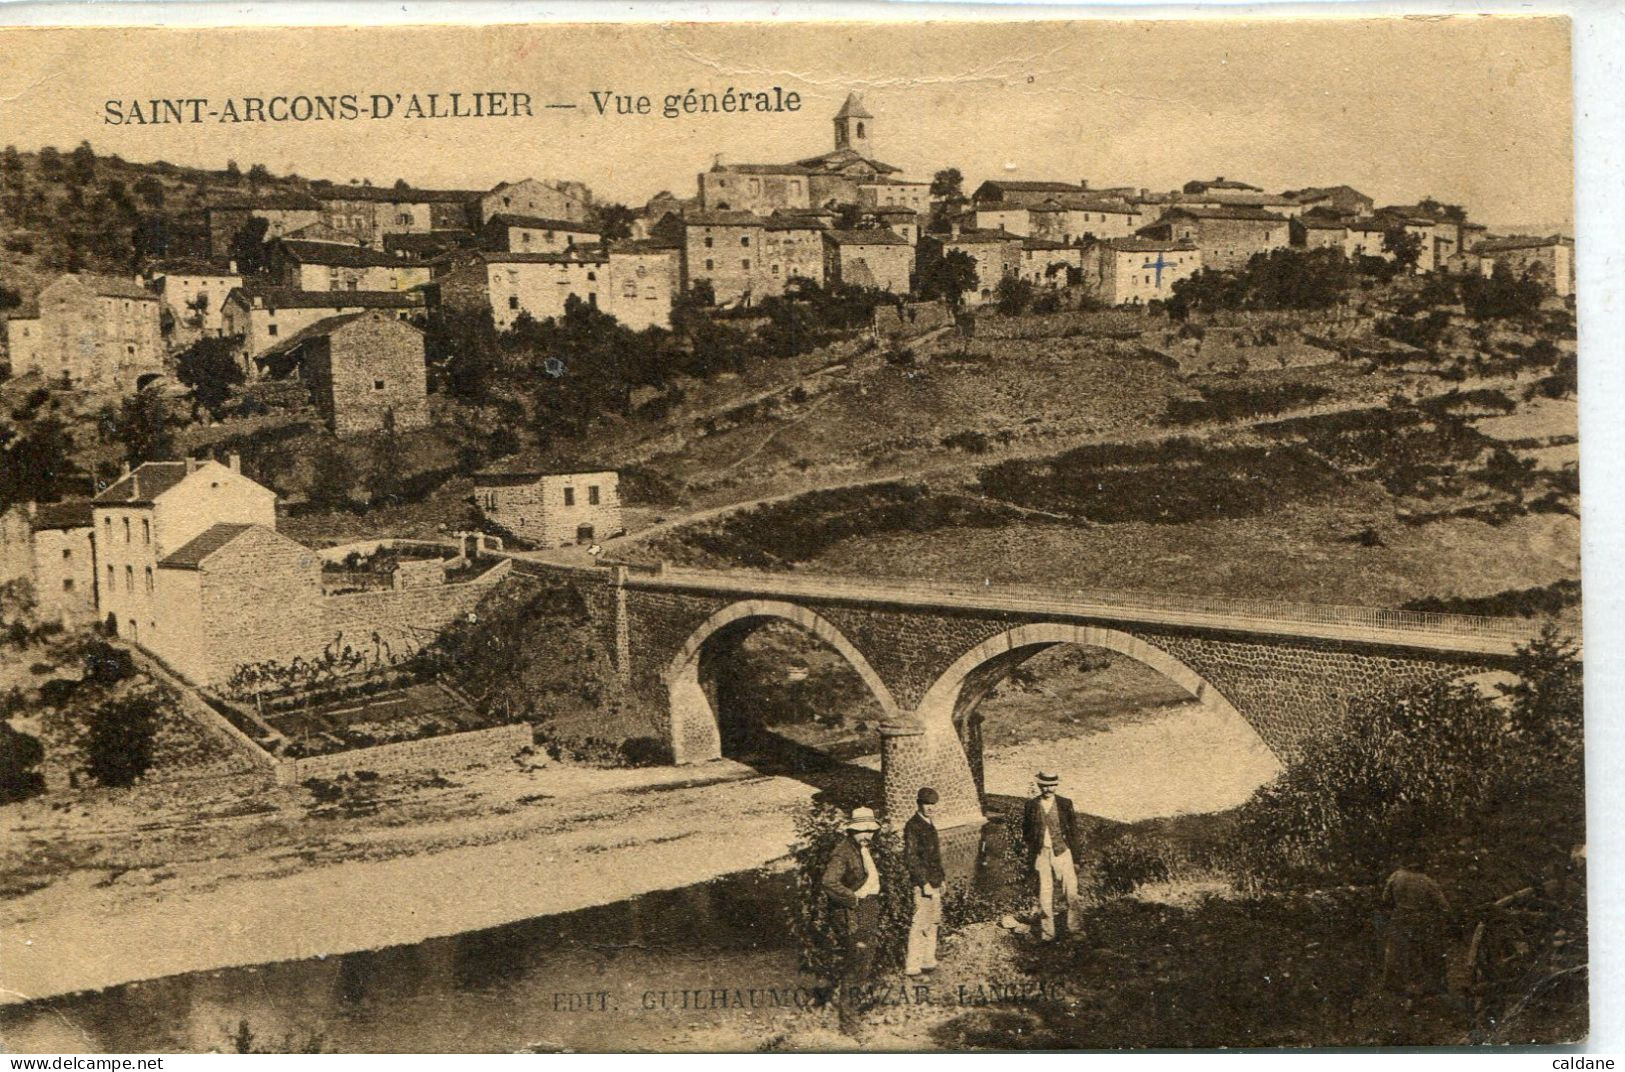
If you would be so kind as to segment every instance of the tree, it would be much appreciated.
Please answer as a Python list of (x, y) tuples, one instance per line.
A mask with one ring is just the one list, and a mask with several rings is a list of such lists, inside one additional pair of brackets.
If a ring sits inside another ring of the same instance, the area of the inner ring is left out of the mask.
[(233, 353), (233, 341), (225, 338), (202, 338), (178, 356), (176, 363), (176, 373), (178, 381), (192, 388), (196, 402), (216, 415), (231, 394), (231, 387), (244, 381), (244, 374)]
[(316, 451), (312, 463), (311, 476), (307, 492), (307, 501), (315, 508), (331, 510), (347, 509), (351, 506), (350, 491), (353, 475), (351, 465), (332, 441), (324, 441)]
[(272, 182), (272, 177), (266, 165), (255, 163), (248, 169), (247, 178), (250, 183), (257, 185)]
[(49, 179), (56, 179), (61, 176), (63, 167), (60, 155), (57, 149), (52, 146), (46, 146), (39, 149), (38, 158), (40, 170), (43, 176)]
[(927, 259), (921, 269), (919, 285), (922, 297), (933, 300), (944, 299), (955, 311), (960, 308), (964, 292), (977, 289), (978, 281), (975, 260), (965, 252), (955, 250), (943, 256)]
[(603, 203), (594, 207), (593, 214), (602, 237), (605, 241), (629, 238), (631, 234), (632, 224), (638, 217), (637, 213), (623, 204), (615, 203)]
[(35, 769), (44, 759), (44, 749), (38, 739), (15, 729), (5, 719), (0, 719), (0, 804), (17, 802), (39, 794), (44, 790), (44, 779)]
[(485, 401), (499, 384), (503, 363), (492, 313), (488, 307), (475, 311), (467, 311), (441, 305), (430, 313), (425, 323), (425, 350), (431, 389), (441, 391), (463, 402), (478, 403)]
[(394, 184), (393, 189), (398, 190), (407, 190), (411, 189), (411, 185), (403, 178), (398, 178)]
[(401, 450), (399, 437), (392, 426), (387, 426), (372, 444), (364, 477), (370, 507), (375, 508), (397, 504), (401, 501), (405, 488), (400, 472)]
[(111, 787), (129, 787), (152, 766), (156, 736), (163, 707), (173, 702), (173, 697), (157, 688), (149, 688), (106, 700), (96, 707), (90, 716), (85, 743), (87, 772), (101, 785)]
[(157, 209), (163, 206), (165, 198), (164, 186), (158, 179), (151, 175), (145, 175), (134, 183), (133, 192), (151, 208)]
[(76, 483), (82, 482), (84, 475), (72, 461), (73, 440), (65, 425), (58, 418), (48, 416), (31, 421), (27, 432), (6, 442), (0, 452), (0, 510), (14, 503), (33, 501), (57, 501)]
[(89, 142), (82, 141), (70, 154), (69, 173), (70, 181), (80, 185), (85, 185), (95, 181), (97, 158)]
[(23, 165), (21, 155), (14, 144), (8, 144), (0, 154), (0, 169), (8, 173), (21, 172)]
[(931, 197), (942, 200), (961, 201), (965, 198), (962, 190), (963, 176), (958, 168), (947, 168), (936, 171), (931, 182), (930, 191)]
[(1418, 263), (1422, 252), (1423, 245), (1421, 236), (1408, 233), (1402, 226), (1393, 226), (1385, 230), (1383, 240), (1383, 250), (1392, 256), (1395, 266), (1401, 271), (1414, 269)]
[(269, 267), (265, 239), (270, 223), (262, 217), (251, 217), (233, 234), (229, 246), (229, 257), (235, 262), (238, 272), (245, 276), (263, 274)]
[(1026, 311), (1032, 303), (1035, 288), (1032, 282), (1014, 274), (1007, 274), (1001, 278), (995, 290), (996, 306), (1000, 314), (1006, 316), (1016, 316)]
[(228, 160), (223, 176), (223, 181), (229, 185), (238, 185), (242, 182), (243, 176), (238, 164), (235, 160)]
[(124, 446), (127, 460), (133, 466), (149, 461), (172, 460), (175, 456), (174, 419), (167, 396), (161, 387), (150, 386), (124, 399), (114, 424), (113, 437)]
[(1461, 278), (1460, 286), (1462, 303), (1468, 315), (1478, 320), (1519, 317), (1533, 315), (1539, 309), (1544, 292), (1539, 282), (1527, 276), (1515, 277), (1506, 261), (1496, 261), (1489, 278), (1474, 273)]

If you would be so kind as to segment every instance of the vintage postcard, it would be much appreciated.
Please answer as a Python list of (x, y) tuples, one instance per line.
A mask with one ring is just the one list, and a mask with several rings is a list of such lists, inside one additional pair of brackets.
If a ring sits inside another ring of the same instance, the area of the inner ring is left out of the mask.
[(1570, 25), (1563, 17), (0, 30), (0, 1050), (16, 1053), (908, 1050), (1441, 1046), (1574, 1043), (1589, 1032)]

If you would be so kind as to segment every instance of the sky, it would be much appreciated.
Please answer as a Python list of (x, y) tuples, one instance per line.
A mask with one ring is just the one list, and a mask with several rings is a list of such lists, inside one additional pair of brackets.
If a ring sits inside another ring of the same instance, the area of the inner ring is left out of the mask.
[[(1044, 179), (1165, 189), (1220, 175), (1272, 190), (1349, 183), (1384, 204), (1430, 197), (1465, 205), (1474, 219), (1493, 224), (1569, 225), (1574, 213), (1568, 20), (1506, 17), (1132, 21), (577, 26), (0, 30), (0, 139), (24, 149), (89, 141), (99, 152), (220, 169), (228, 159), (321, 178), (475, 189), (527, 176), (584, 181), (601, 198), (639, 204), (660, 189), (691, 197), (697, 173), (717, 159), (766, 164), (809, 156), (832, 148), (832, 116), (852, 90), (873, 114), (874, 155), (920, 180), (942, 167), (959, 167), (970, 189), (986, 178)], [(107, 125), (104, 102), (159, 97), (224, 99), (250, 96), (477, 92), (528, 92), (537, 107), (530, 118)], [(776, 87), (801, 96), (799, 112), (695, 115), (666, 120), (658, 114), (665, 95)], [(590, 95), (593, 91), (651, 96), (654, 115), (600, 117)]]

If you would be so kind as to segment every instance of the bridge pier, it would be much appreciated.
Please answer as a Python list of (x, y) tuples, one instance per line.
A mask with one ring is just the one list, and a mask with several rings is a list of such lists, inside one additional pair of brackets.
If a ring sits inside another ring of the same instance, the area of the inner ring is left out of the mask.
[(945, 733), (940, 719), (935, 723), (915, 717), (904, 717), (881, 725), (885, 816), (890, 825), (899, 829), (915, 809), (918, 789), (928, 785), (936, 789), (939, 795), (935, 821), (939, 828), (945, 829), (984, 822), (979, 793), (963, 748), (950, 722)]

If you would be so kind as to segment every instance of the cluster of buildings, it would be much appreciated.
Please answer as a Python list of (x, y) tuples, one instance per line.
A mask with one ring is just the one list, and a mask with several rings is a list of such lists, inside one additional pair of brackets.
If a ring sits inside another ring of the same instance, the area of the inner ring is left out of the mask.
[[(196, 684), (223, 685), (244, 665), (317, 659), (335, 645), (387, 649), (395, 655), (417, 650), (450, 621), (472, 609), (484, 589), (447, 579), (467, 562), (430, 560), (400, 567), (383, 587), (357, 592), (338, 571), (323, 566), (346, 549), (317, 552), (277, 531), (276, 493), (244, 475), (235, 454), (226, 463), (202, 458), (141, 464), (91, 499), (49, 504), (20, 504), (0, 513), (0, 582), (26, 579), (35, 593), (39, 616), (69, 623), (97, 623), (152, 653)], [(615, 471), (481, 473), (477, 481), (477, 502), (488, 517), (509, 532), (545, 546), (591, 542), (623, 532)]]
[[(669, 326), (674, 299), (685, 292), (708, 292), (717, 304), (748, 304), (783, 292), (791, 279), (860, 286), (902, 295), (914, 292), (931, 260), (960, 252), (975, 264), (976, 282), (963, 299), (973, 305), (993, 300), (1007, 276), (1053, 287), (1080, 287), (1106, 305), (1142, 303), (1169, 298), (1176, 283), (1202, 269), (1232, 269), (1269, 250), (1333, 248), (1353, 257), (1393, 257), (1387, 238), (1396, 230), (1416, 239), (1418, 271), (1489, 272), (1497, 262), (1537, 274), (1560, 296), (1573, 292), (1572, 240), (1560, 237), (1491, 240), (1457, 208), (1433, 202), (1384, 206), (1349, 185), (1271, 192), (1231, 179), (1196, 180), (1169, 192), (1066, 181), (992, 180), (952, 203), (876, 156), (876, 118), (853, 93), (833, 117), (833, 149), (784, 163), (716, 163), (698, 176), (693, 198), (657, 194), (633, 221), (629, 239), (606, 239), (585, 185), (524, 179), (481, 191), (314, 184), (306, 193), (248, 193), (207, 209), (210, 260), (166, 263), (138, 280), (81, 273), (61, 277), (39, 293), (37, 313), (7, 321), (11, 367), (88, 387), (129, 391), (164, 375), (168, 355), (201, 337), (229, 337), (247, 375), (302, 375), (332, 428), (343, 435), (425, 422), (421, 338), (410, 325), (434, 307), (490, 313), (497, 327), (560, 316), (571, 298), (609, 314), (631, 329)], [(236, 270), (245, 234), (265, 238), (255, 273)]]

